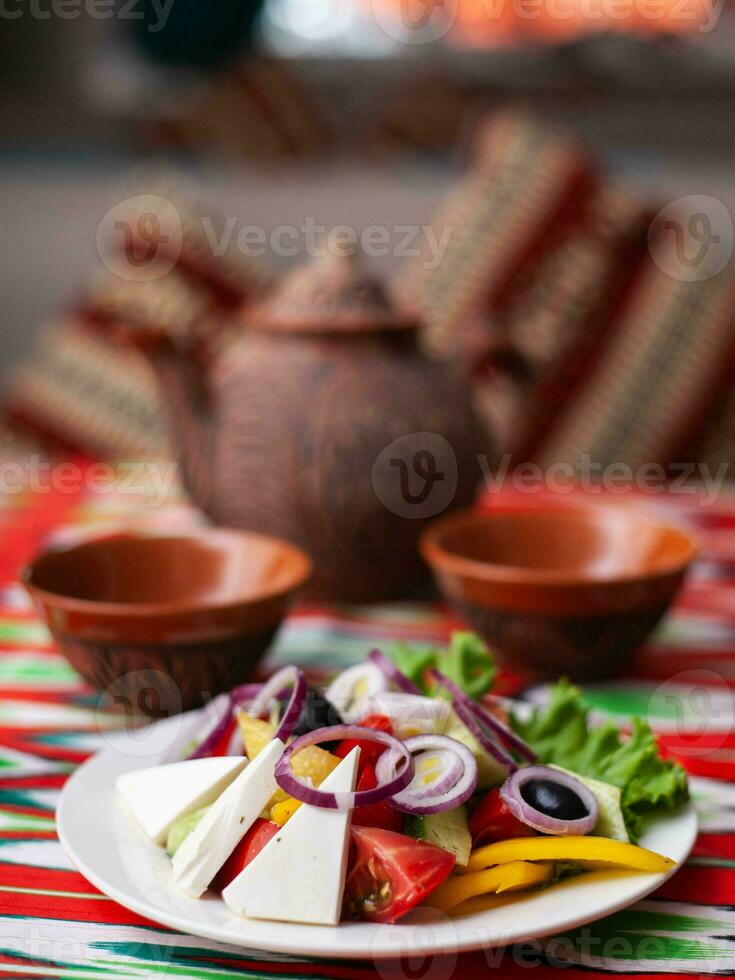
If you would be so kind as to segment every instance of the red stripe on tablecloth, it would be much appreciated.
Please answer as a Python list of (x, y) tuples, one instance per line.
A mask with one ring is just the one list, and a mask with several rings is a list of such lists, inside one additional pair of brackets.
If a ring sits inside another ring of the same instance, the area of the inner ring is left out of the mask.
[(0, 893), (0, 915), (11, 916), (22, 916), (53, 920), (114, 925), (136, 925), (160, 929), (159, 925), (135, 914), (107, 898), (75, 898), (37, 893), (14, 892)]
[(44, 741), (44, 737), (51, 739), (61, 733), (69, 736), (83, 734), (99, 735), (99, 729), (82, 726), (74, 728), (59, 726), (52, 728), (43, 728), (13, 729), (5, 727), (0, 728), (0, 744), (7, 748), (20, 752), (33, 755), (40, 759), (47, 759), (54, 762), (65, 762), (76, 764), (85, 761), (93, 752), (85, 751), (63, 744), (54, 744)]
[(656, 898), (707, 905), (731, 905), (735, 900), (735, 869), (730, 869), (707, 867), (706, 869), (694, 866), (685, 865), (655, 893)]
[(22, 789), (60, 789), (68, 778), (68, 774), (62, 773), (54, 774), (0, 777), (0, 790), (5, 789), (21, 790)]
[(39, 867), (31, 865), (2, 862), (0, 866), (0, 885), (7, 887), (32, 888), (37, 889), (45, 888), (49, 890), (99, 895), (100, 891), (93, 885), (80, 873), (74, 870)]
[(80, 680), (78, 685), (70, 686), (58, 689), (49, 688), (39, 689), (22, 689), (14, 687), (6, 688), (0, 688), (0, 701), (8, 700), (12, 701), (31, 702), (55, 705), (59, 704), (76, 703), (84, 696), (94, 693)]
[(721, 858), (729, 860), (735, 860), (735, 834), (700, 834), (692, 852), (694, 856), (699, 856)]

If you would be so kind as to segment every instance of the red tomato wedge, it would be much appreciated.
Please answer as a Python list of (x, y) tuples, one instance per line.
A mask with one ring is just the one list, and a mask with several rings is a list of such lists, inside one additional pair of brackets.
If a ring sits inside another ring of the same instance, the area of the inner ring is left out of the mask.
[(344, 918), (363, 919), (383, 923), (393, 923), (424, 899), (448, 877), (455, 864), (454, 856), (434, 845), (388, 830), (355, 826), (351, 834), (351, 855), (345, 889), (343, 912)]
[(527, 825), (517, 819), (510, 811), (501, 797), (499, 787), (491, 790), (486, 794), (473, 811), (469, 821), (469, 828), (474, 846), (515, 838), (536, 836), (536, 832)]
[[(352, 826), (381, 828), (401, 833), (403, 829), (403, 817), (387, 800), (381, 802), (355, 808), (352, 814)], [(373, 789), (378, 783), (374, 765), (368, 761), (361, 768), (356, 787), (358, 791)]]
[(245, 835), (217, 874), (211, 886), (213, 890), (220, 892), (236, 878), (239, 874), (257, 855), (281, 828), (276, 823), (266, 819), (258, 818)]
[[(374, 764), (385, 749), (385, 745), (374, 741), (351, 739), (344, 739), (333, 749), (333, 754), (344, 759), (357, 746), (361, 748), (360, 759), (361, 767), (368, 763)], [(392, 735), (393, 731), (390, 719), (386, 716), (376, 714), (368, 716), (358, 723), (362, 727), (382, 731)]]

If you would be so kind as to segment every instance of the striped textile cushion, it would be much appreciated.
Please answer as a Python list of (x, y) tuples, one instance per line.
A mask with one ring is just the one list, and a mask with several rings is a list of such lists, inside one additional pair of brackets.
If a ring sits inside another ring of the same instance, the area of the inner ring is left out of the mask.
[(479, 126), (472, 164), (434, 218), (435, 235), (449, 232), (449, 245), (438, 268), (432, 268), (428, 252), (408, 266), (395, 288), (400, 299), (424, 318), (426, 347), (437, 356), (460, 362), (473, 373), (476, 407), (504, 453), (516, 464), (531, 459), (546, 466), (559, 462), (575, 465), (585, 456), (602, 465), (620, 461), (634, 468), (648, 462), (731, 461), (735, 444), (735, 397), (729, 392), (735, 372), (734, 277), (730, 268), (700, 281), (676, 275), (678, 249), (692, 256), (700, 245), (685, 218), (681, 223), (683, 242), (653, 222), (654, 210), (597, 172), (576, 145), (521, 114), (504, 112)]
[(5, 407), (12, 429), (33, 433), (44, 447), (69, 451), (101, 458), (161, 457), (170, 455), (158, 411), (158, 400), (153, 380), (144, 361), (135, 350), (116, 347), (81, 315), (70, 315), (51, 323), (42, 331), (35, 353), (15, 371)]
[(594, 171), (576, 146), (522, 115), (504, 113), (481, 126), (476, 136), (473, 164), (444, 202), (432, 222), (438, 241), (449, 240), (439, 266), (435, 268), (428, 247), (405, 267), (396, 284), (397, 299), (421, 316), (425, 325), (424, 339), (428, 349), (439, 356), (468, 360), (477, 359), (503, 337), (498, 318), (520, 288), (524, 289), (529, 274), (543, 257), (551, 253), (578, 228), (596, 184)]
[[(570, 384), (554, 423), (535, 455), (542, 464), (563, 461), (575, 464), (584, 454), (603, 465), (620, 461), (634, 468), (646, 463), (699, 462), (708, 442), (714, 459), (718, 439), (733, 442), (733, 429), (721, 428), (728, 410), (732, 416), (731, 384), (735, 375), (735, 278), (729, 268), (703, 281), (684, 281), (671, 277), (647, 252), (632, 275), (616, 312), (609, 319), (575, 386)], [(677, 248), (673, 235), (656, 246), (660, 262), (663, 250)]]
[[(33, 435), (42, 445), (100, 458), (169, 456), (169, 449), (160, 418), (157, 391), (146, 362), (136, 350), (117, 344), (110, 334), (142, 332), (166, 334), (204, 342), (213, 337), (223, 340), (238, 326), (238, 313), (243, 305), (269, 288), (270, 270), (236, 252), (214, 257), (197, 215), (210, 214), (168, 187), (155, 194), (130, 197), (131, 210), (120, 218), (133, 233), (123, 242), (115, 242), (106, 266), (95, 271), (80, 302), (69, 313), (54, 320), (41, 331), (34, 353), (14, 371), (3, 405), (11, 428)], [(134, 265), (125, 265), (125, 250), (133, 247), (142, 214), (155, 214), (162, 197), (175, 206), (181, 221), (175, 263), (170, 269), (165, 255), (156, 253), (155, 261), (167, 262), (158, 278), (146, 278), (149, 268), (136, 280)]]

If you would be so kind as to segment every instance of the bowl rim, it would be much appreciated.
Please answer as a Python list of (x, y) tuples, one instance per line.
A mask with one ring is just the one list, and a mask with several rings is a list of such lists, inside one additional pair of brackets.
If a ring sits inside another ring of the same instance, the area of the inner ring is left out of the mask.
[[(313, 562), (306, 552), (292, 543), (276, 537), (244, 529), (205, 527), (138, 531), (126, 529), (86, 538), (69, 546), (42, 548), (20, 571), (19, 580), (31, 597), (49, 606), (73, 613), (99, 615), (112, 619), (134, 617), (154, 619), (177, 616), (196, 616), (205, 613), (223, 613), (247, 606), (254, 607), (288, 595), (302, 588), (313, 574)], [(290, 582), (224, 602), (189, 601), (163, 602), (125, 602), (91, 599), (72, 596), (47, 589), (33, 582), (33, 575), (42, 561), (53, 555), (70, 555), (109, 541), (122, 539), (144, 540), (149, 539), (186, 539), (207, 541), (257, 539), (293, 556), (298, 564)]]
[[(632, 513), (618, 504), (606, 504), (602, 507), (588, 504), (575, 504), (562, 507), (545, 506), (522, 509), (507, 509), (488, 512), (469, 508), (446, 515), (432, 522), (421, 534), (419, 540), (420, 553), (429, 566), (439, 573), (443, 571), (482, 581), (553, 588), (617, 585), (639, 581), (651, 581), (684, 572), (698, 556), (699, 550), (694, 537), (680, 526), (649, 518), (643, 510)], [(606, 514), (612, 512), (621, 515), (632, 524), (658, 529), (678, 536), (686, 552), (680, 559), (666, 563), (653, 570), (616, 574), (564, 573), (560, 568), (534, 569), (526, 566), (495, 563), (465, 557), (446, 548), (442, 543), (443, 536), (458, 528), (491, 522), (502, 517), (544, 519), (551, 515), (571, 522), (586, 521), (601, 522)]]

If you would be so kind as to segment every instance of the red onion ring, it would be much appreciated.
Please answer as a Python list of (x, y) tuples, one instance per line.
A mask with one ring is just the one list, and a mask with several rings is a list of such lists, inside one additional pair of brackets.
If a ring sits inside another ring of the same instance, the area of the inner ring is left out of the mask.
[[(410, 752), (401, 741), (384, 732), (355, 725), (336, 725), (313, 731), (297, 738), (285, 751), (275, 765), (275, 778), (279, 786), (292, 797), (304, 803), (328, 809), (349, 809), (381, 802), (404, 789), (412, 781), (415, 771), (414, 762)], [(291, 768), (290, 759), (294, 754), (311, 745), (345, 739), (353, 739), (361, 741), (376, 741), (398, 754), (404, 761), (404, 767), (394, 778), (372, 789), (354, 792), (330, 793), (308, 785), (296, 776)]]
[[(459, 766), (452, 766), (436, 783), (415, 789), (411, 784), (393, 796), (391, 803), (398, 811), (414, 814), (434, 814), (458, 807), (471, 797), (477, 787), (478, 767), (472, 752), (463, 744), (449, 736), (434, 734), (411, 736), (403, 744), (412, 754), (427, 751), (446, 753), (454, 757)], [(376, 776), (381, 780), (387, 777), (395, 770), (398, 761), (391, 751), (380, 756), (376, 765)]]
[[(433, 754), (439, 756), (442, 761), (446, 762), (445, 770), (440, 778), (435, 782), (422, 787), (410, 790), (412, 795), (416, 800), (440, 794), (454, 786), (464, 770), (463, 761), (454, 750), (445, 747), (433, 750)], [(376, 775), (381, 782), (394, 778), (398, 770), (399, 757), (389, 749), (380, 756), (376, 764)], [(421, 751), (420, 747), (415, 748), (411, 747), (412, 755)], [(424, 736), (410, 736), (410, 738), (433, 738), (433, 736)], [(416, 771), (414, 779), (420, 774)], [(407, 788), (403, 793), (409, 792)], [(406, 739), (404, 744), (410, 740)]]
[(493, 758), (512, 773), (518, 768), (512, 757), (496, 740), (493, 736), (489, 735), (479, 722), (476, 716), (466, 701), (462, 700), (452, 701), (452, 707), (461, 721), (485, 751)]
[[(439, 670), (432, 668), (430, 674), (433, 680), (447, 690), (455, 700), (453, 705), (458, 714), (457, 707), (457, 702), (463, 702), (476, 719), (480, 726), (484, 725), (491, 730), (502, 743), (505, 748), (515, 752), (534, 765), (538, 761), (538, 757), (526, 743), (507, 726), (470, 697)], [(480, 742), (485, 747), (486, 735)], [(477, 734), (473, 730), (473, 735), (478, 738)], [(463, 717), (463, 722), (467, 724)]]
[(231, 692), (235, 705), (241, 705), (246, 702), (250, 702), (257, 697), (261, 690), (263, 685), (259, 683), (248, 683), (235, 687)]
[[(536, 765), (519, 769), (508, 778), (500, 789), (500, 796), (514, 816), (528, 826), (543, 834), (552, 835), (584, 835), (593, 830), (599, 818), (599, 806), (596, 798), (589, 788), (570, 774), (542, 765)], [(578, 796), (588, 812), (586, 816), (571, 820), (564, 820), (550, 816), (536, 809), (524, 799), (521, 792), (523, 785), (536, 779), (550, 780), (568, 788)]]
[(255, 698), (245, 703), (242, 707), (249, 713), (254, 713), (259, 716), (269, 710), (272, 701), (276, 699), (289, 685), (293, 684), (290, 700), (273, 737), (281, 739), (284, 743), (289, 738), (297, 724), (307, 696), (307, 684), (303, 672), (295, 666), (287, 666), (275, 673), (259, 690)]
[(228, 692), (217, 696), (202, 710), (211, 717), (214, 713), (215, 722), (206, 729), (207, 733), (191, 753), (185, 758), (188, 760), (209, 757), (215, 747), (226, 732), (232, 718), (233, 706), (232, 697)]
[(423, 693), (416, 684), (412, 681), (386, 656), (379, 649), (373, 649), (368, 655), (368, 659), (375, 663), (396, 686), (406, 693), (421, 695)]

